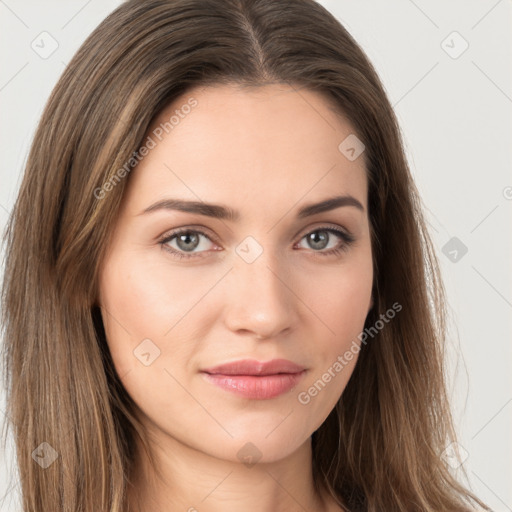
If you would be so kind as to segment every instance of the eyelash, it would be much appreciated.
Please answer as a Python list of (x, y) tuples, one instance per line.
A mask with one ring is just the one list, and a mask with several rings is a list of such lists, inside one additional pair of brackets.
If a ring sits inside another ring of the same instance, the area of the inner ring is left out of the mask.
[[(326, 226), (317, 228), (303, 235), (300, 240), (314, 233), (321, 231), (325, 231), (338, 236), (342, 239), (342, 243), (339, 246), (326, 251), (312, 251), (320, 256), (330, 256), (339, 255), (344, 252), (348, 251), (355, 240), (353, 236), (343, 231), (336, 228)], [(179, 259), (188, 259), (197, 257), (201, 258), (205, 256), (199, 256), (200, 253), (192, 253), (188, 254), (184, 252), (176, 250), (165, 245), (179, 235), (190, 233), (199, 234), (211, 240), (211, 238), (204, 232), (198, 229), (181, 229), (170, 233), (168, 233), (158, 242), (162, 247), (165, 250), (171, 253), (175, 257)]]

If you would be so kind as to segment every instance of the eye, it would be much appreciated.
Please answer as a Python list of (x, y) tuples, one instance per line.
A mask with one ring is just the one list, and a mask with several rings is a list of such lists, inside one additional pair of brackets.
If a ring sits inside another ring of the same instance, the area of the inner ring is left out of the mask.
[[(337, 228), (329, 227), (320, 227), (306, 234), (301, 240), (306, 240), (309, 246), (313, 248), (315, 253), (321, 256), (330, 256), (339, 254), (344, 251), (348, 251), (351, 245), (356, 240), (353, 236)], [(333, 236), (342, 241), (340, 241), (328, 250), (324, 250), (330, 243)]]
[[(174, 256), (181, 259), (206, 257), (201, 254), (208, 252), (208, 243), (204, 244), (201, 239), (203, 238), (211, 242), (210, 236), (200, 230), (187, 228), (174, 231), (165, 235), (163, 239), (159, 241), (160, 245)], [(347, 251), (355, 239), (351, 234), (345, 232), (340, 229), (326, 226), (318, 228), (304, 235), (301, 240), (306, 240), (309, 245), (313, 250), (313, 253), (323, 256), (330, 256), (339, 254), (344, 251)], [(335, 245), (327, 250), (324, 250), (330, 243), (333, 236), (339, 240)], [(174, 242), (176, 246), (169, 245)], [(214, 250), (222, 250), (218, 248)]]
[[(210, 237), (202, 231), (189, 229), (182, 229), (184, 230), (179, 230), (167, 235), (164, 239), (159, 242), (165, 250), (169, 251), (170, 253), (179, 258), (185, 258), (198, 257), (198, 254), (194, 250), (201, 247), (201, 238), (205, 238), (210, 241)], [(171, 247), (168, 243), (176, 241), (177, 247)], [(198, 252), (203, 252), (208, 249), (203, 247), (201, 248), (205, 250)]]

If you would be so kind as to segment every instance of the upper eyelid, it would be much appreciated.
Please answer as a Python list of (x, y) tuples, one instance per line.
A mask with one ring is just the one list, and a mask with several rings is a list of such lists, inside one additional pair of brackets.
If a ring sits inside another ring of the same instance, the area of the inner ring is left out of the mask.
[(171, 239), (183, 233), (190, 232), (198, 233), (201, 235), (205, 236), (211, 240), (215, 242), (217, 237), (210, 234), (210, 232), (207, 228), (201, 227), (187, 226), (189, 227), (177, 228), (167, 231), (162, 235), (158, 238), (160, 242)]

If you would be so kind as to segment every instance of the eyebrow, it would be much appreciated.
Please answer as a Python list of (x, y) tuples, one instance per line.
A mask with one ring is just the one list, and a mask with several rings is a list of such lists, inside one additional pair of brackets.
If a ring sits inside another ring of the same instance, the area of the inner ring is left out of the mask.
[[(235, 222), (239, 220), (241, 216), (239, 212), (225, 205), (177, 199), (168, 198), (156, 202), (142, 211), (139, 215), (146, 214), (161, 210), (173, 210), (197, 214), (219, 219)], [(297, 214), (297, 218), (301, 219), (321, 213), (342, 207), (351, 206), (356, 208), (363, 212), (365, 209), (359, 200), (350, 195), (343, 195), (330, 198), (317, 203), (311, 203), (301, 207)]]

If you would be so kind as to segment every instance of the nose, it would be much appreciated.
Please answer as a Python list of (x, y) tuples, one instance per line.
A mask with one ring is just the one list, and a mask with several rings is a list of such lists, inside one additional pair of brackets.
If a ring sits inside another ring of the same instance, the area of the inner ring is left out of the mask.
[(298, 299), (293, 291), (290, 281), (289, 273), (284, 266), (278, 262), (278, 258), (273, 257), (269, 251), (264, 251), (254, 262), (248, 263), (241, 258), (237, 258), (228, 278), (228, 287), (226, 291), (225, 325), (230, 331), (261, 339), (276, 338), (288, 330), (292, 331), (296, 326), (298, 317), (297, 306)]

